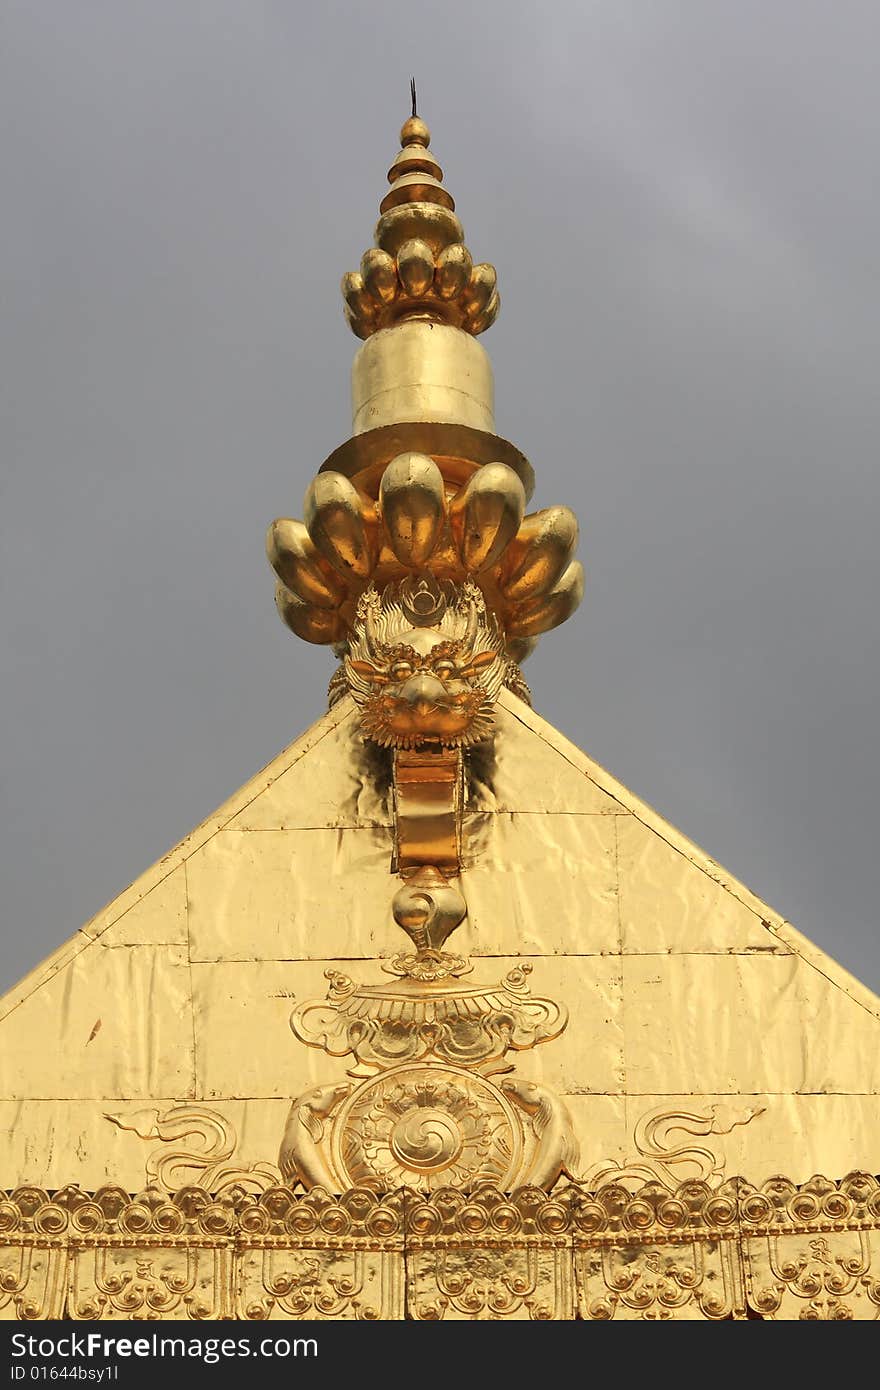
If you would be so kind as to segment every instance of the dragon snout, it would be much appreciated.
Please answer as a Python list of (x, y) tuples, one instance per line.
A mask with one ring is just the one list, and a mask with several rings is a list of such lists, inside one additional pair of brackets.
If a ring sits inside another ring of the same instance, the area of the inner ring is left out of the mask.
[(407, 679), (399, 689), (398, 698), (414, 709), (428, 709), (447, 699), (447, 692), (441, 681), (428, 672), (418, 672)]

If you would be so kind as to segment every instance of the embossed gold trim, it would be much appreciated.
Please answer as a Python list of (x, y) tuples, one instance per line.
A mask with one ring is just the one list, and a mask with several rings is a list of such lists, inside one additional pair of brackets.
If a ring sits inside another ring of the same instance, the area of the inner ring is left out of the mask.
[(469, 1193), (446, 1187), (425, 1195), (405, 1189), (387, 1194), (353, 1190), (334, 1198), (318, 1188), (305, 1195), (280, 1186), (258, 1194), (231, 1189), (218, 1197), (192, 1186), (173, 1193), (155, 1186), (133, 1195), (113, 1186), (86, 1193), (74, 1185), (53, 1193), (29, 1186), (0, 1193), (0, 1316), (24, 1319), (167, 1318), (480, 1318), (876, 1320), (880, 1317), (880, 1181), (867, 1173), (852, 1173), (837, 1181), (817, 1176), (799, 1187), (780, 1176), (759, 1185), (734, 1177), (717, 1190), (697, 1181), (672, 1189), (650, 1182), (631, 1193), (615, 1182), (592, 1190), (573, 1184), (551, 1194), (531, 1186), (509, 1193), (484, 1185)]

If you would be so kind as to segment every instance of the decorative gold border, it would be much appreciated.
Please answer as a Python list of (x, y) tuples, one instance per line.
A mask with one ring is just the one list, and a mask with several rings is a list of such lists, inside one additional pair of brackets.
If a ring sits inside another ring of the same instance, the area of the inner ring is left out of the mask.
[(90, 1194), (74, 1186), (55, 1192), (25, 1186), (0, 1195), (0, 1314), (15, 1318), (409, 1318), (664, 1319), (880, 1319), (880, 1181), (857, 1171), (836, 1182), (819, 1176), (799, 1186), (779, 1176), (757, 1186), (738, 1177), (715, 1189), (702, 1182), (685, 1182), (672, 1192), (655, 1182), (633, 1191), (612, 1182), (592, 1191), (575, 1183), (550, 1193), (530, 1186), (508, 1194), (485, 1185), (468, 1194), (448, 1187), (424, 1196), (407, 1189), (381, 1196), (356, 1189), (337, 1197), (317, 1188), (306, 1194), (279, 1186), (257, 1195), (234, 1189), (217, 1196), (192, 1186), (173, 1193), (156, 1187), (132, 1195), (110, 1185)]

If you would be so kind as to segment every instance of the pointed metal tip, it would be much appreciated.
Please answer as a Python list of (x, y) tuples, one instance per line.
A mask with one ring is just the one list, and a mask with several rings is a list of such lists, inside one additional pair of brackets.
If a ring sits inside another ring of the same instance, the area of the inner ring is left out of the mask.
[(412, 117), (416, 118), (418, 114), (417, 109), (417, 102), (415, 78), (411, 77), (410, 87), (412, 107)]

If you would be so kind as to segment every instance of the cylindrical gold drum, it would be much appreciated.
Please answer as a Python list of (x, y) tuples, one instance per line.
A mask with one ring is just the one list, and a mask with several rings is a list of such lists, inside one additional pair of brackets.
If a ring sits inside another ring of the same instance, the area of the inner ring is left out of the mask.
[(459, 424), (494, 434), (494, 385), (492, 368), (487, 353), (472, 335), (448, 325), (417, 320), (403, 322), (373, 334), (357, 352), (352, 369), (353, 436), (387, 425), (416, 421)]

